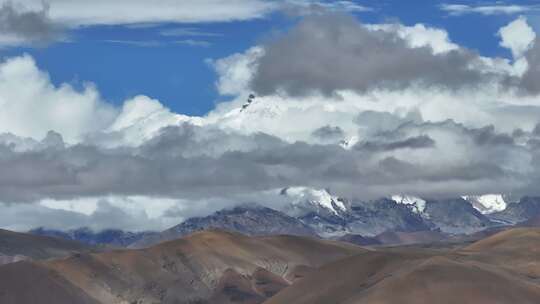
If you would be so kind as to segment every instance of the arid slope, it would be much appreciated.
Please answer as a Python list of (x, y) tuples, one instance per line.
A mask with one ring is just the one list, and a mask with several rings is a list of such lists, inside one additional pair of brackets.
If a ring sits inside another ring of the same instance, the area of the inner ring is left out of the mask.
[(76, 252), (87, 251), (91, 248), (90, 247), (77, 242), (50, 237), (38, 236), (30, 234), (13, 232), (0, 229), (0, 265), (3, 264), (23, 259), (43, 259), (64, 257)]
[[(25, 262), (13, 264), (14, 269), (33, 267), (50, 270), (58, 280), (54, 280), (55, 284), (51, 284), (50, 276), (41, 276), (35, 284), (50, 285), (50, 293), (59, 293), (74, 289), (84, 291), (83, 298), (87, 296), (99, 303), (142, 303), (260, 303), (314, 269), (327, 263), (360, 253), (366, 252), (366, 250), (350, 244), (293, 236), (250, 237), (235, 233), (212, 230), (196, 233), (184, 238), (160, 244), (146, 249), (113, 251), (95, 254), (77, 254), (67, 258), (32, 264)], [(0, 303), (31, 304), (22, 292), (8, 292), (10, 298), (0, 296)], [(22, 286), (27, 284), (26, 280), (15, 275), (14, 291), (22, 290)], [(66, 301), (47, 302), (46, 298), (40, 304), (60, 304), (75, 303), (65, 296)], [(7, 271), (0, 266), (0, 276)], [(9, 273), (16, 273), (15, 269)]]
[(264, 304), (320, 304), (330, 303), (337, 304), (368, 304), (403, 303), (408, 304), (439, 303), (444, 304), (456, 303), (471, 304), (488, 303), (492, 304), (515, 303), (526, 304), (540, 303), (540, 283), (537, 272), (540, 266), (540, 229), (514, 229), (505, 231), (475, 243), (461, 250), (445, 252), (404, 250), (391, 250), (381, 249), (376, 252), (368, 252), (326, 265), (303, 280), (297, 282), (268, 300)]

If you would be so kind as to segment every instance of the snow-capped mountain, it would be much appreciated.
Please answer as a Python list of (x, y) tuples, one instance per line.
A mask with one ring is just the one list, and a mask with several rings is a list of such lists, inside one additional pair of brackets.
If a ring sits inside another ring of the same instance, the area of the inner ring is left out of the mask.
[(486, 195), (474, 196), (463, 196), (462, 198), (468, 201), (472, 204), (474, 208), (481, 212), (483, 214), (489, 214), (505, 210), (508, 204), (505, 199), (505, 197), (501, 194), (484, 194)]
[(399, 231), (403, 232), (426, 231), (432, 229), (432, 223), (421, 215), (416, 213), (407, 205), (398, 203), (391, 199), (383, 198), (381, 199), (363, 202), (359, 201), (352, 204), (351, 211), (348, 215), (346, 224), (347, 232), (353, 234), (359, 234), (365, 236), (374, 236), (387, 231)]
[[(540, 213), (540, 198), (525, 198), (519, 203), (512, 203), (502, 212), (484, 213), (503, 206), (501, 202), (502, 196), (492, 195), (438, 200), (426, 199), (410, 195), (394, 195), (389, 198), (367, 201), (354, 200), (349, 201), (333, 194), (328, 190), (297, 186), (272, 190), (273, 195), (279, 195), (280, 204), (276, 205), (245, 204), (231, 209), (225, 209), (204, 217), (191, 218), (176, 226), (160, 233), (133, 233), (110, 230), (94, 233), (86, 229), (63, 232), (41, 229), (36, 230), (31, 233), (77, 240), (91, 244), (110, 244), (120, 246), (142, 247), (179, 237), (200, 230), (215, 228), (230, 230), (252, 235), (289, 234), (328, 238), (338, 238), (348, 235), (360, 236), (369, 238), (388, 232), (422, 232), (430, 231), (451, 234), (468, 234), (505, 223), (513, 224), (521, 222)], [(478, 209), (483, 206), (483, 212)]]
[(312, 212), (319, 213), (329, 213), (338, 216), (347, 210), (347, 206), (345, 205), (345, 201), (336, 196), (330, 194), (328, 190), (322, 189), (322, 190), (303, 187), (291, 187), (282, 189), (281, 194), (290, 199), (290, 205), (285, 212), (296, 217), (305, 215)]
[(430, 216), (426, 220), (431, 222), (436, 228), (443, 232), (453, 234), (468, 234), (483, 230), (497, 224), (473, 207), (470, 202), (461, 198), (448, 198), (450, 199), (428, 200), (426, 202), (426, 207), (424, 213)]
[(501, 203), (502, 196), (494, 195), (474, 196), (466, 196), (454, 199), (434, 200), (426, 200), (418, 197), (407, 195), (393, 195), (391, 199), (398, 203), (409, 207), (411, 211), (421, 216), (426, 222), (430, 223), (439, 230), (448, 233), (468, 233), (480, 230), (491, 225), (490, 221), (485, 215), (501, 208), (507, 207), (503, 200)]
[[(426, 222), (420, 214), (425, 206), (421, 204), (423, 200), (410, 197), (405, 200), (401, 199), (400, 203), (389, 199), (384, 199), (366, 202), (357, 201), (353, 203), (333, 195), (327, 190), (322, 190), (303, 187), (290, 187), (282, 190), (281, 194), (288, 199), (288, 204), (283, 211), (289, 215), (299, 219), (299, 220), (315, 230), (321, 237), (338, 237), (348, 234), (358, 234), (366, 236), (373, 236), (388, 230), (408, 231), (429, 230), (431, 225)], [(418, 203), (412, 207), (413, 200)]]
[[(289, 206), (284, 211), (291, 216), (295, 217), (315, 230), (320, 235), (324, 237), (337, 237), (347, 234), (359, 234), (363, 236), (373, 236), (388, 231), (425, 231), (435, 229), (449, 233), (469, 233), (481, 230), (494, 224), (469, 201), (462, 198), (439, 200), (428, 200), (410, 195), (394, 195), (389, 199), (382, 199), (370, 201), (359, 201), (349, 202), (331, 194), (326, 190), (320, 190), (301, 187), (290, 187), (282, 190), (282, 194), (290, 199)], [(494, 198), (487, 196), (480, 200), (488, 206), (497, 206), (488, 202), (499, 202)]]
[(418, 214), (424, 214), (424, 213), (426, 206), (426, 201), (423, 199), (418, 197), (407, 195), (392, 195), (391, 199), (400, 204), (402, 204), (406, 205), (410, 207), (412, 211)]

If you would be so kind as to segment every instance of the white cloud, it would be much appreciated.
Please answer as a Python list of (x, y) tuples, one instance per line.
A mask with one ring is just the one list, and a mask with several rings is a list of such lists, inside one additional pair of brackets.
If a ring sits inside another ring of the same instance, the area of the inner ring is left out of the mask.
[(140, 95), (124, 102), (122, 109), (111, 126), (102, 131), (106, 134), (109, 133), (115, 133), (120, 135), (112, 138), (112, 140), (105, 139), (101, 142), (103, 145), (111, 147), (115, 146), (128, 145), (135, 146), (140, 144), (156, 135), (159, 130), (164, 127), (174, 125), (178, 125), (184, 122), (190, 122), (194, 124), (200, 124), (202, 119), (195, 117), (190, 117), (172, 112), (158, 101), (142, 95)]
[[(0, 48), (6, 47), (43, 45), (56, 41), (67, 40), (65, 32), (70, 29), (88, 26), (105, 25), (118, 25), (141, 26), (150, 24), (171, 23), (188, 23), (241, 21), (262, 18), (268, 14), (281, 8), (278, 2), (262, 0), (184, 0), (180, 1), (172, 0), (118, 0), (114, 1), (104, 0), (87, 1), (83, 0), (0, 0)], [(112, 40), (110, 42), (121, 43), (147, 47), (160, 45), (158, 41)], [(174, 42), (191, 46), (206, 47), (210, 45), (208, 41), (193, 39), (184, 39)], [(196, 34), (192, 31), (183, 34)]]
[[(95, 0), (91, 1), (81, 0), (48, 0), (48, 15), (53, 21), (71, 26), (110, 25), (146, 23), (161, 23), (165, 22), (180, 23), (215, 22), (223, 21), (246, 20), (260, 18), (277, 8), (274, 2), (259, 0), (184, 0), (180, 1), (174, 0), (117, 0), (113, 1), (107, 0)], [(12, 2), (32, 10), (39, 10), (42, 6), (42, 0), (9, 0)]]
[(76, 143), (95, 136), (95, 134), (114, 134), (114, 136), (97, 136), (101, 144), (110, 147), (125, 145), (137, 145), (149, 139), (163, 126), (176, 125), (188, 121), (194, 124), (201, 124), (202, 118), (190, 117), (172, 112), (157, 100), (141, 95), (125, 101), (121, 109), (115, 107), (101, 98), (98, 89), (91, 83), (83, 83), (83, 89), (79, 90), (67, 83), (63, 83), (57, 86), (52, 83), (48, 74), (38, 68), (34, 59), (28, 55), (9, 58), (0, 64), (0, 133), (11, 133), (15, 135), (3, 134), (0, 138), (0, 142), (15, 144), (21, 150), (26, 150), (40, 146), (38, 142), (51, 130), (58, 132), (69, 143)]
[(0, 45), (2, 48), (16, 46), (24, 45), (30, 42), (25, 38), (20, 36), (13, 33), (2, 33), (0, 36)]
[(131, 231), (160, 231), (171, 227), (185, 220), (181, 215), (173, 216), (165, 216), (165, 212), (173, 207), (177, 209), (188, 202), (172, 199), (166, 199), (153, 197), (137, 196), (118, 197), (114, 196), (106, 196), (104, 197), (93, 197), (69, 200), (55, 200), (49, 199), (30, 204), (8, 204), (0, 203), (0, 228), (18, 231), (26, 231), (40, 227), (45, 227), (52, 229), (66, 230), (87, 227), (99, 231), (105, 229), (121, 229)]
[[(311, 11), (313, 7), (324, 10), (352, 12), (369, 11), (373, 9), (358, 4), (352, 1), (333, 1), (287, 0), (282, 1), (266, 0), (158, 0), (95, 0), (91, 1), (81, 0), (0, 0), (0, 47), (9, 47), (27, 45), (42, 44), (65, 39), (63, 32), (68, 29), (90, 26), (103, 25), (122, 25), (136, 27), (166, 23), (184, 23), (225, 22), (250, 20), (264, 18), (273, 12), (286, 10), (290, 8)], [(166, 36), (199, 36), (214, 37), (219, 35), (214, 33), (206, 33), (192, 28), (187, 30), (171, 30), (161, 32)], [(111, 40), (109, 42), (121, 43), (147, 47), (161, 45), (157, 41)], [(188, 45), (203, 47), (209, 46), (210, 42), (199, 39), (183, 39), (175, 42)]]
[(240, 107), (244, 100), (243, 95), (233, 102), (208, 114), (220, 127), (246, 134), (262, 132), (276, 136), (289, 142), (302, 141), (313, 143), (320, 141), (311, 134), (318, 128), (328, 125), (342, 129), (346, 139), (358, 136), (364, 140), (380, 129), (370, 129), (372, 126), (359, 127), (355, 120), (361, 112), (370, 111), (389, 113), (403, 119), (412, 113), (418, 113), (424, 120), (439, 122), (451, 119), (472, 127), (481, 127), (493, 123), (499, 131), (511, 132), (517, 128), (530, 130), (538, 123), (537, 112), (528, 113), (527, 106), (537, 107), (534, 98), (519, 97), (511, 92), (500, 94), (496, 87), (486, 86), (483, 91), (468, 90), (464, 91), (443, 90), (414, 87), (399, 91), (376, 90), (364, 95), (349, 91), (340, 92), (335, 98), (316, 96), (291, 98), (278, 95), (259, 97), (245, 110), (240, 113)]
[(401, 38), (407, 41), (411, 47), (415, 48), (422, 47), (431, 47), (434, 54), (438, 54), (459, 49), (459, 46), (452, 42), (450, 39), (447, 31), (442, 29), (425, 26), (424, 24), (417, 24), (413, 26), (407, 26), (400, 24), (373, 24), (371, 25), (367, 25), (368, 28), (375, 30), (383, 30), (383, 31), (396, 33)]
[(533, 29), (533, 28), (528, 25), (527, 20), (524, 16), (520, 16), (515, 20), (507, 25), (503, 27), (499, 30), (498, 34), (501, 38), (500, 45), (511, 50), (514, 58), (517, 59), (521, 58), (527, 50), (531, 48), (536, 38), (536, 34)]
[(307, 9), (309, 12), (311, 8), (320, 8), (331, 11), (354, 12), (369, 12), (374, 10), (369, 7), (356, 3), (353, 1), (328, 1), (306, 0), (285, 0), (284, 3), (287, 6), (293, 6), (294, 8)]
[[(41, 139), (49, 129), (59, 131), (68, 142), (75, 142), (86, 136), (107, 147), (116, 147), (124, 145), (136, 146), (152, 138), (162, 127), (189, 122), (196, 125), (213, 125), (240, 133), (266, 132), (289, 141), (303, 140), (309, 142), (317, 141), (312, 135), (313, 130), (326, 125), (342, 128), (347, 137), (354, 137), (358, 131), (354, 118), (362, 111), (375, 111), (392, 113), (402, 117), (408, 113), (418, 111), (425, 120), (440, 121), (451, 119), (476, 127), (494, 123), (499, 128), (508, 132), (516, 128), (531, 129), (536, 122), (533, 117), (500, 121), (501, 116), (510, 117), (501, 110), (506, 107), (535, 106), (534, 98), (515, 95), (510, 89), (501, 94), (496, 85), (484, 86), (483, 90), (450, 90), (416, 87), (395, 91), (380, 89), (365, 94), (343, 91), (333, 97), (313, 96), (293, 98), (278, 95), (259, 97), (244, 112), (239, 110), (251, 92), (249, 86), (258, 60), (264, 53), (263, 47), (253, 47), (246, 52), (210, 62), (216, 70), (218, 77), (217, 87), (220, 94), (233, 96), (233, 101), (220, 104), (204, 117), (191, 117), (172, 112), (158, 101), (142, 95), (126, 101), (121, 109), (116, 109), (100, 99), (97, 89), (90, 85), (80, 92), (67, 84), (56, 87), (51, 84), (47, 74), (39, 70), (31, 57), (27, 56), (13, 58), (0, 65), (0, 102), (5, 110), (0, 113), (2, 130), (21, 136)], [(460, 48), (448, 38), (446, 31), (419, 24), (410, 27), (384, 24), (370, 26), (370, 28), (396, 32), (413, 47), (431, 46), (435, 55)], [(499, 31), (504, 45), (523, 53), (525, 43), (533, 37), (523, 19), (519, 19)], [(486, 58), (501, 74), (512, 68), (503, 59)], [(517, 39), (517, 33), (522, 33), (523, 39)], [(19, 117), (28, 117), (29, 121), (22, 121)]]
[(202, 40), (186, 39), (184, 40), (177, 40), (172, 43), (178, 44), (190, 46), (195, 47), (208, 47), (212, 45), (212, 43), (207, 41)]
[(223, 35), (219, 33), (206, 31), (197, 28), (183, 27), (179, 27), (177, 28), (167, 29), (160, 31), (160, 35), (167, 37), (222, 37)]
[(109, 125), (116, 115), (116, 110), (101, 99), (98, 90), (91, 84), (85, 84), (83, 90), (78, 90), (68, 84), (57, 86), (52, 84), (48, 74), (39, 70), (32, 57), (26, 55), (11, 58), (0, 63), (0, 130), (22, 136), (40, 139), (51, 129), (61, 133), (67, 141), (78, 141), (82, 135), (86, 133), (100, 130)]
[(256, 67), (257, 59), (263, 55), (264, 51), (261, 47), (253, 47), (245, 52), (236, 54), (214, 61), (207, 62), (214, 67), (218, 75), (218, 81), (216, 85), (218, 90), (221, 95), (238, 95), (244, 93), (248, 90), (249, 82)]
[(479, 5), (451, 4), (440, 4), (440, 9), (449, 13), (450, 15), (457, 16), (474, 13), (478, 14), (487, 15), (515, 14), (519, 14), (538, 9), (538, 6), (526, 5), (506, 5), (502, 4), (484, 5)]
[[(485, 85), (481, 90), (471, 89), (450, 90), (437, 88), (413, 87), (402, 90), (391, 90), (379, 89), (364, 93), (357, 93), (350, 91), (342, 91), (331, 98), (317, 95), (300, 97), (281, 96), (276, 94), (257, 98), (244, 112), (239, 110), (251, 92), (249, 86), (260, 57), (264, 55), (264, 47), (254, 47), (241, 54), (237, 54), (212, 62), (219, 76), (217, 86), (219, 93), (236, 96), (232, 102), (221, 104), (208, 115), (211, 120), (223, 127), (245, 133), (262, 132), (274, 135), (291, 142), (298, 140), (312, 142), (316, 140), (310, 133), (315, 129), (326, 125), (340, 127), (348, 138), (357, 137), (358, 127), (353, 121), (358, 114), (365, 111), (387, 112), (403, 117), (412, 112), (418, 112), (427, 121), (443, 121), (450, 119), (475, 127), (493, 124), (500, 130), (511, 132), (516, 128), (531, 129), (538, 122), (534, 115), (526, 115), (524, 107), (537, 105), (534, 97), (521, 96), (511, 89), (501, 90), (496, 83)], [(381, 30), (394, 33), (407, 41), (412, 48), (429, 46), (435, 55), (461, 49), (458, 45), (452, 42), (445, 30), (422, 25), (406, 26), (399, 24), (373, 24), (367, 26), (372, 30)], [(480, 57), (482, 64), (472, 68), (504, 75), (513, 75), (520, 74), (519, 63), (511, 64), (508, 60), (500, 58)], [(516, 116), (510, 111), (503, 110), (510, 108), (522, 113)]]

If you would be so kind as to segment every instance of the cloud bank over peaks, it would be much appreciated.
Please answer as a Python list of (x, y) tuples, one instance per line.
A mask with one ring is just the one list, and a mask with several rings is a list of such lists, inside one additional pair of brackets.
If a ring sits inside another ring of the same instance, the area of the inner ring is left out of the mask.
[[(531, 129), (536, 123), (536, 119), (528, 116), (525, 107), (536, 107), (534, 72), (538, 65), (533, 63), (535, 48), (531, 46), (525, 54), (513, 59), (483, 57), (450, 41), (446, 31), (421, 25), (407, 26), (396, 24), (363, 25), (351, 17), (338, 14), (308, 16), (288, 33), (274, 39), (262, 46), (213, 62), (219, 75), (218, 88), (228, 94), (237, 94), (242, 103), (249, 92), (256, 92), (259, 100), (282, 100), (293, 108), (306, 101), (313, 102), (318, 100), (328, 108), (344, 108), (343, 103), (358, 110), (373, 110), (392, 113), (418, 110), (426, 120), (441, 121), (449, 118), (478, 127), (491, 124), (502, 130), (510, 131), (514, 128)], [(523, 54), (526, 45), (530, 45), (531, 33), (524, 17), (520, 17), (500, 31), (501, 43), (510, 49), (519, 50), (516, 54)], [(513, 113), (520, 112), (526, 117), (522, 123), (517, 119), (501, 121), (499, 116), (506, 110)], [(512, 28), (516, 25), (523, 38), (509, 38), (508, 28)], [(220, 110), (229, 110), (230, 104)]]
[(143, 95), (138, 95), (131, 99), (125, 101), (119, 114), (111, 125), (101, 132), (90, 134), (87, 138), (88, 141), (109, 147), (115, 147), (124, 145), (135, 146), (140, 145), (156, 136), (161, 128), (174, 125), (179, 125), (185, 122), (199, 125), (203, 123), (203, 118), (195, 117), (190, 117), (172, 112), (158, 101)]
[[(324, 15), (314, 15), (306, 17), (290, 31), (266, 44), (264, 55), (259, 59), (256, 72), (251, 82), (251, 86), (258, 95), (270, 95), (283, 92), (291, 96), (302, 96), (319, 93), (329, 96), (340, 91), (351, 90), (362, 94), (375, 89), (399, 90), (415, 86), (448, 89), (469, 89), (501, 80), (501, 75), (486, 68), (479, 55), (465, 48), (452, 49), (451, 45), (442, 46), (437, 31), (430, 34), (440, 41), (431, 43), (423, 42), (418, 37), (425, 34), (426, 30), (420, 27), (413, 29), (416, 34), (406, 33), (398, 26), (393, 29), (380, 30), (375, 27), (370, 28), (358, 22), (356, 18), (346, 15), (329, 13)], [(438, 53), (434, 52), (432, 45), (436, 45)]]
[[(0, 63), (0, 129), (5, 132), (0, 138), (0, 202), (12, 208), (9, 214), (18, 216), (33, 206), (39, 205), (27, 226), (32, 226), (44, 213), (51, 223), (65, 217), (65, 227), (73, 224), (67, 218), (77, 212), (80, 223), (102, 223), (96, 209), (127, 218), (120, 226), (131, 227), (138, 219), (148, 227), (158, 227), (191, 215), (203, 215), (223, 207), (245, 202), (257, 202), (283, 208), (285, 198), (278, 195), (282, 188), (330, 189), (332, 193), (355, 201), (402, 193), (426, 198), (453, 197), (491, 193), (536, 194), (540, 175), (540, 107), (534, 92), (538, 70), (537, 41), (522, 17), (499, 31), (502, 44), (514, 53), (514, 60), (483, 57), (452, 42), (444, 30), (421, 25), (407, 26), (398, 24), (364, 25), (348, 16), (333, 13), (306, 17), (288, 33), (269, 42), (226, 58), (209, 60), (218, 75), (217, 90), (232, 100), (218, 104), (208, 115), (192, 117), (173, 112), (157, 100), (141, 95), (130, 98), (117, 108), (103, 100), (95, 86), (88, 84), (79, 89), (69, 84), (54, 85), (30, 56), (15, 57)], [(522, 77), (513, 72), (515, 61), (527, 60), (527, 70)], [(148, 208), (159, 205), (160, 214), (151, 214)], [(288, 61), (277, 58), (278, 51), (288, 57)], [(137, 210), (124, 216), (132, 207)]]

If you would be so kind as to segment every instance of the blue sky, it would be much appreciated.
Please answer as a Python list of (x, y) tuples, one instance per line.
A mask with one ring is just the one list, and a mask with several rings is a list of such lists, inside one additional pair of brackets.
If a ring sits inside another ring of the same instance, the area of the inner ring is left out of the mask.
[[(138, 94), (144, 94), (158, 99), (174, 111), (191, 115), (201, 115), (214, 108), (215, 103), (227, 98), (218, 96), (215, 86), (216, 76), (206, 59), (218, 59), (243, 51), (277, 33), (285, 31), (299, 19), (279, 12), (275, 12), (254, 20), (219, 22), (175, 23), (158, 23), (147, 26), (126, 26), (122, 25), (90, 26), (69, 30), (70, 41), (53, 43), (45, 47), (31, 48), (11, 48), (0, 51), (3, 56), (11, 56), (22, 53), (29, 53), (36, 59), (38, 66), (49, 72), (53, 82), (57, 84), (66, 82), (77, 86), (86, 80), (95, 83), (106, 100), (116, 104)], [(472, 13), (451, 17), (448, 12), (441, 10), (440, 5), (450, 2), (421, 0), (417, 1), (387, 0), (383, 1), (352, 1), (373, 10), (365, 12), (353, 12), (362, 22), (377, 23), (388, 21), (398, 21), (406, 25), (420, 23), (448, 30), (452, 42), (476, 50), (486, 56), (510, 56), (509, 50), (499, 47), (499, 39), (495, 34), (499, 29), (520, 14), (507, 14), (485, 15)], [(166, 37), (160, 34), (164, 29), (195, 29), (204, 34), (200, 36), (195, 34), (177, 37)], [(208, 45), (193, 45), (174, 43), (178, 40), (204, 40)], [(475, 5), (494, 5), (494, 2), (475, 1)], [(514, 1), (510, 4), (529, 5), (531, 1)], [(535, 11), (524, 13), (534, 20)], [(458, 1), (450, 3), (471, 4), (471, 1)]]

